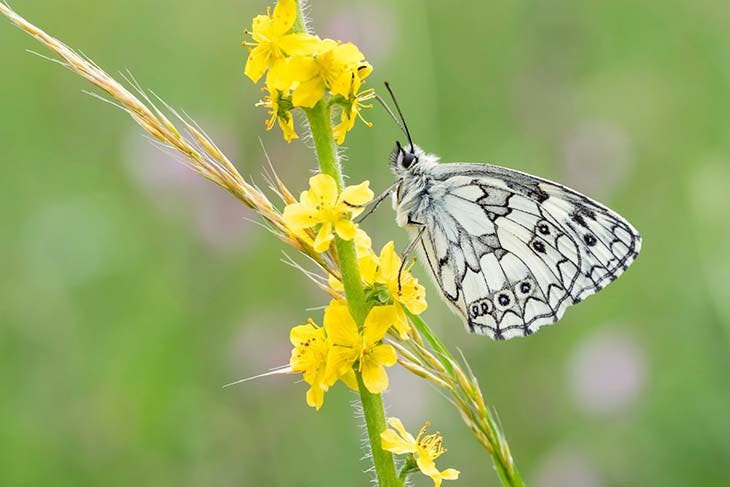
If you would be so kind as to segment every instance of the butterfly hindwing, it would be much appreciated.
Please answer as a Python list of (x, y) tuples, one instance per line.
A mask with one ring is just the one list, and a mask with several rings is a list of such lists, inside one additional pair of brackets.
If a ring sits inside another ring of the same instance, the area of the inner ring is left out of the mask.
[(422, 245), (429, 267), (445, 298), (464, 318), (471, 332), (502, 339), (531, 334), (543, 325), (553, 323), (561, 318), (566, 308), (597, 292), (624, 272), (639, 253), (641, 238), (632, 226), (617, 214), (589, 198), (558, 184), (497, 166), (459, 163), (434, 165), (429, 171), (428, 206), (412, 215), (425, 229)]

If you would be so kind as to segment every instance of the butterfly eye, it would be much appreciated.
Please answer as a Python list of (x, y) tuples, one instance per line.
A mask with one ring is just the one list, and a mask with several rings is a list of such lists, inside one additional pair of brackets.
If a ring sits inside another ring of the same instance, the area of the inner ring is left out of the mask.
[(408, 169), (413, 163), (418, 161), (418, 160), (417, 156), (413, 153), (404, 151), (403, 149), (402, 154), (402, 166), (406, 169)]

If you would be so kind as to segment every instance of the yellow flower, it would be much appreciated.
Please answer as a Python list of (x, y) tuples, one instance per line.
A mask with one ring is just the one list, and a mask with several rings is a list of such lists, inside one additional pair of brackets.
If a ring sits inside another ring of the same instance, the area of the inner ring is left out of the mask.
[[(402, 261), (395, 251), (394, 242), (388, 242), (382, 249), (380, 255), (375, 254), (371, 246), (371, 241), (365, 232), (358, 229), (355, 237), (357, 254), (361, 277), (367, 286), (367, 290), (376, 303), (383, 304), (394, 303), (393, 311), (393, 325), (404, 340), (408, 338), (409, 328), (408, 321), (403, 308), (407, 308), (412, 314), (420, 314), (428, 307), (425, 298), (425, 290), (405, 267), (400, 277), (400, 288), (398, 284), (398, 275)], [(333, 276), (329, 276), (328, 281), (331, 288), (340, 292), (344, 290), (341, 282)]]
[(417, 279), (411, 275), (406, 267), (401, 273), (399, 283), (399, 273), (401, 266), (401, 259), (395, 251), (394, 242), (390, 240), (382, 249), (379, 258), (379, 265), (375, 280), (386, 285), (394, 301), (398, 302), (407, 308), (412, 314), (419, 314), (426, 310), (427, 304), (425, 300), (425, 289), (419, 284)]
[(413, 454), (417, 465), (421, 472), (432, 478), (435, 487), (440, 487), (443, 480), (454, 480), (458, 478), (460, 472), (454, 469), (438, 470), (435, 465), (435, 460), (446, 451), (442, 446), (442, 438), (439, 432), (425, 436), (426, 430), (431, 423), (427, 422), (415, 438), (406, 431), (401, 421), (397, 418), (388, 418), (388, 424), (394, 429), (388, 429), (381, 433), (381, 444), (383, 449), (396, 454)]
[(273, 10), (273, 14), (269, 12), (265, 15), (258, 15), (253, 19), (251, 32), (247, 30), (243, 33), (250, 34), (255, 42), (243, 42), (245, 46), (249, 47), (250, 51), (244, 72), (255, 84), (268, 69), (283, 58), (284, 54), (295, 55), (301, 52), (306, 52), (310, 50), (312, 45), (320, 41), (317, 37), (304, 33), (290, 33), (297, 16), (297, 5), (295, 0), (279, 0)]
[(282, 91), (272, 86), (266, 86), (269, 93), (264, 99), (255, 105), (269, 109), (270, 118), (266, 123), (266, 129), (271, 130), (277, 120), (284, 137), (287, 142), (299, 138), (294, 128), (294, 120), (291, 111), (292, 106), (290, 97), (286, 97)]
[(325, 380), (326, 362), (330, 346), (324, 329), (317, 325), (310, 319), (307, 324), (294, 327), (290, 333), (290, 340), (294, 348), (291, 353), (290, 364), (292, 372), (301, 372), (303, 379), (310, 387), (306, 395), (306, 401), (308, 405), (319, 410), (324, 402), (324, 393), (329, 387)]
[(333, 229), (343, 240), (351, 240), (356, 235), (357, 225), (350, 219), (363, 211), (363, 206), (373, 198), (373, 193), (369, 188), (369, 182), (365, 181), (359, 185), (346, 187), (338, 195), (336, 182), (330, 175), (319, 174), (309, 179), (310, 189), (301, 193), (299, 202), (288, 205), (283, 212), (284, 223), (295, 233), (305, 229), (320, 225), (313, 247), (316, 252), (326, 252), (334, 238)]
[(365, 321), (361, 335), (355, 322), (350, 314), (346, 304), (333, 300), (325, 311), (324, 320), (324, 326), (331, 342), (331, 347), (329, 351), (326, 375), (331, 382), (348, 374), (352, 371), (353, 365), (357, 362), (365, 386), (371, 393), (382, 393), (388, 386), (388, 378), (384, 368), (394, 365), (397, 360), (395, 349), (390, 345), (380, 343), (383, 337), (392, 324), (393, 311), (391, 306), (376, 307), (372, 308)]
[(332, 94), (349, 98), (354, 89), (356, 93), (363, 79), (371, 73), (372, 67), (364, 60), (364, 56), (353, 43), (340, 43), (331, 39), (320, 40), (318, 44), (311, 43), (307, 46), (311, 49), (306, 54), (288, 58), (283, 61), (281, 67), (277, 65), (277, 70), (270, 73), (276, 83), (284, 85), (293, 89), (293, 102), (295, 106), (312, 108), (323, 97), (328, 88)]
[(357, 118), (360, 118), (366, 126), (371, 127), (373, 124), (365, 120), (360, 112), (362, 108), (372, 108), (372, 104), (364, 104), (363, 102), (367, 101), (375, 97), (375, 91), (371, 88), (356, 94), (350, 99), (348, 99), (342, 108), (340, 123), (334, 129), (334, 134), (337, 144), (344, 143), (346, 135), (354, 126)]

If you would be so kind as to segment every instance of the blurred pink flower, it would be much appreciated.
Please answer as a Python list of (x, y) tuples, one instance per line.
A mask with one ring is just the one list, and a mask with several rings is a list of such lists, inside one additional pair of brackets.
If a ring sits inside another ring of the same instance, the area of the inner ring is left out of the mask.
[(647, 371), (645, 351), (633, 338), (622, 332), (616, 331), (598, 331), (580, 344), (569, 363), (570, 384), (571, 392), (578, 407), (587, 414), (605, 414), (614, 413), (629, 406), (639, 395), (646, 381)]

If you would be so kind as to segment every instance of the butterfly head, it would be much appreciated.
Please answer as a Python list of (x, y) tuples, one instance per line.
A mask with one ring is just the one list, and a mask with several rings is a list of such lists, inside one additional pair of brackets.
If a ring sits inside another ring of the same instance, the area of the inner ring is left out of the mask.
[(403, 147), (399, 141), (396, 141), (396, 145), (390, 156), (390, 161), (391, 167), (397, 176), (399, 176), (410, 171), (416, 166), (425, 154), (421, 148), (415, 145), (410, 145)]

